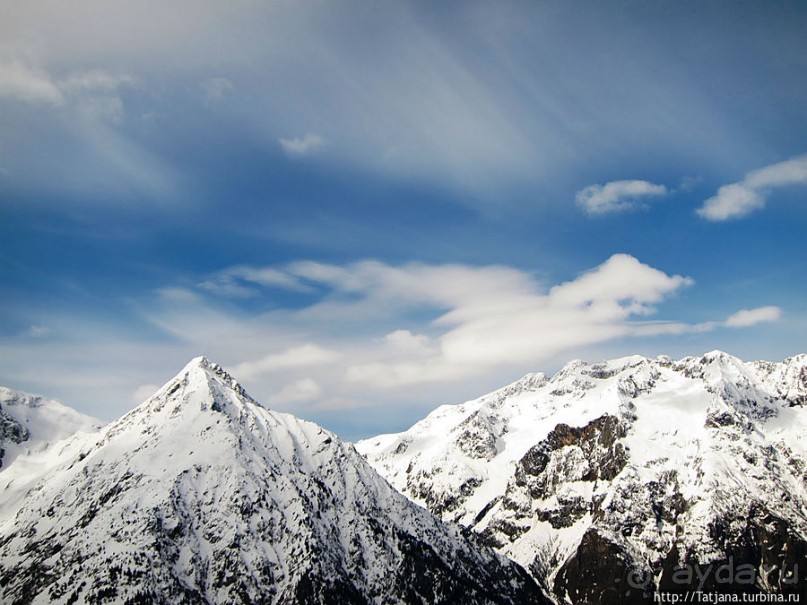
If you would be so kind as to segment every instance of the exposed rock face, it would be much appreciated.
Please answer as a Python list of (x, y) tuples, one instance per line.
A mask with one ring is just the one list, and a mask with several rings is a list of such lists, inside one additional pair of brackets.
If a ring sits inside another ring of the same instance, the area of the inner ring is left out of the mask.
[(3, 458), (5, 454), (5, 445), (8, 443), (19, 444), (28, 439), (29, 435), (28, 430), (13, 418), (3, 411), (2, 406), (0, 406), (0, 468), (3, 464)]
[[(549, 381), (522, 380), (494, 394), (457, 406), (444, 406), (403, 434), (382, 436), (359, 443), (357, 447), (397, 488), (444, 518), (467, 526), (504, 554), (523, 564), (562, 603), (647, 603), (660, 591), (673, 592), (701, 588), (721, 592), (733, 591), (791, 593), (807, 586), (807, 356), (800, 355), (782, 362), (745, 362), (720, 352), (680, 360), (633, 357), (592, 365), (573, 361)], [(407, 443), (406, 452), (395, 452), (402, 441)]]
[(545, 596), (526, 571), (439, 520), (392, 489), (351, 446), (317, 425), (262, 408), (220, 367), (202, 358), (195, 360), (144, 404), (99, 432), (84, 436), (59, 466), (48, 471), (18, 505), (15, 515), (0, 523), (0, 601), (12, 605), (31, 603), (348, 604), (385, 603), (547, 603)]
[[(560, 597), (564, 597), (574, 603), (607, 603), (644, 604), (647, 600), (647, 594), (642, 585), (633, 586), (627, 580), (633, 572), (633, 559), (618, 542), (611, 540), (604, 536), (595, 528), (590, 528), (584, 535), (575, 553), (564, 564), (557, 573), (554, 583), (554, 593)], [(626, 580), (615, 583), (614, 578)]]

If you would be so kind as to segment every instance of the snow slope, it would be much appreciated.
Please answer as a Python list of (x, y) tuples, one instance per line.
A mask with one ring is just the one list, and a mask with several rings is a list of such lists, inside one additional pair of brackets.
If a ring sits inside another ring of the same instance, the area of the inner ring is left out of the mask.
[(540, 603), (546, 600), (526, 571), (463, 536), (459, 528), (447, 526), (391, 488), (351, 446), (315, 424), (262, 408), (220, 367), (198, 357), (145, 403), (96, 434), (84, 437), (75, 455), (50, 472), (30, 491), (16, 514), (0, 525), (0, 586), (3, 603), (450, 603)]
[[(395, 487), (442, 518), (471, 528), (502, 553), (521, 563), (562, 602), (648, 602), (654, 591), (699, 587), (673, 574), (682, 565), (703, 566), (724, 561), (753, 566), (756, 575), (749, 584), (724, 583), (718, 576), (707, 576), (700, 588), (788, 593), (807, 585), (807, 578), (793, 578), (794, 567), (807, 571), (807, 356), (799, 355), (780, 363), (743, 361), (718, 351), (701, 356), (682, 359), (631, 357), (590, 365), (574, 360), (551, 379), (541, 374), (529, 375), (503, 389), (461, 405), (441, 407), (403, 433), (376, 437), (357, 443), (357, 448)], [(775, 565), (776, 573), (762, 573)]]
[(82, 435), (98, 432), (104, 424), (100, 420), (84, 415), (58, 402), (0, 386), (0, 520), (8, 517), (19, 504), (22, 497), (40, 478), (64, 459), (75, 453), (75, 448)]

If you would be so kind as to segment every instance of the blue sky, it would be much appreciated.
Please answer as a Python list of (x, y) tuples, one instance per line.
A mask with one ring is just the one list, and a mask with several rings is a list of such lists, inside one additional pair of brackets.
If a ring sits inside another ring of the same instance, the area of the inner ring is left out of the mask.
[(88, 413), (110, 420), (135, 405), (196, 355), (204, 354), (228, 368), (262, 403), (312, 419), (349, 438), (402, 429), (438, 404), (474, 397), (534, 371), (553, 372), (573, 357), (594, 360), (629, 354), (685, 356), (719, 348), (745, 358), (780, 359), (804, 351), (807, 332), (805, 233), (807, 213), (807, 6), (799, 2), (240, 2), (112, 3), (82, 0), (0, 5), (0, 383), (53, 397)]

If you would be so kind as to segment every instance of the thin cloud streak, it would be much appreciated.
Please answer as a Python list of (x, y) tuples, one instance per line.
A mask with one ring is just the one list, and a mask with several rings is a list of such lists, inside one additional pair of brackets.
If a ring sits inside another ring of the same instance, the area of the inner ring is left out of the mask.
[(301, 282), (299, 278), (286, 272), (271, 267), (259, 268), (247, 266), (234, 266), (218, 272), (197, 284), (197, 287), (216, 295), (233, 298), (248, 298), (260, 295), (260, 287), (275, 287), (298, 292), (305, 292), (310, 290), (309, 286)]
[(749, 327), (762, 323), (773, 322), (779, 320), (781, 316), (781, 309), (775, 306), (767, 306), (749, 310), (741, 310), (733, 314), (726, 320), (725, 325), (732, 328)]
[(305, 368), (334, 362), (339, 358), (339, 354), (314, 344), (305, 344), (291, 348), (284, 352), (268, 355), (258, 360), (243, 362), (233, 367), (233, 372), (237, 375), (244, 378), (251, 378), (257, 375), (299, 368)]
[(303, 136), (291, 138), (280, 138), (279, 142), (284, 152), (290, 157), (300, 157), (309, 155), (323, 148), (325, 144), (325, 140), (318, 134), (308, 133)]
[[(325, 5), (302, 3), (240, 3), (226, 9), (213, 2), (178, 2), (162, 8), (158, 24), (150, 11), (137, 4), (82, 0), (75, 9), (51, 2), (0, 7), (0, 37), (9, 56), (36, 57), (36, 61), (6, 63), (6, 92), (42, 104), (65, 104), (66, 91), (78, 85), (100, 87), (138, 82), (142, 114), (190, 124), (184, 134), (213, 131), (223, 136), (238, 130), (298, 158), (332, 146), (327, 162), (378, 176), (432, 183), (466, 193), (462, 198), (469, 206), (504, 190), (569, 175), (585, 160), (620, 149), (643, 150), (650, 141), (655, 147), (686, 148), (699, 158), (727, 157), (726, 137), (732, 131), (698, 84), (678, 74), (662, 45), (647, 52), (648, 39), (627, 27), (607, 36), (613, 59), (591, 61), (602, 42), (603, 26), (597, 13), (579, 8), (555, 12), (522, 3), (488, 6), (483, 3), (435, 9), (430, 19), (416, 3), (387, 3), (375, 12), (356, 2)], [(167, 172), (182, 170), (175, 149), (194, 150), (200, 142), (194, 138), (155, 137), (144, 152), (165, 159)], [(678, 14), (668, 26), (690, 32), (691, 20)], [(143, 140), (141, 130), (131, 124), (124, 134), (132, 145)], [(75, 66), (75, 74), (51, 75), (66, 64)], [(115, 117), (115, 108), (98, 112)], [(441, 18), (453, 27), (440, 27)], [(76, 17), (92, 13), (93, 20)], [(46, 142), (33, 140), (35, 149)]]
[(63, 93), (47, 74), (39, 70), (35, 70), (18, 61), (0, 61), (0, 98), (5, 97), (31, 103), (44, 103), (54, 105), (61, 105), (64, 101)]
[(742, 181), (720, 187), (716, 195), (706, 200), (701, 208), (696, 211), (698, 215), (707, 220), (718, 222), (734, 219), (739, 219), (764, 208), (768, 197), (778, 188), (795, 185), (807, 185), (807, 155), (801, 155), (788, 160), (749, 172)]

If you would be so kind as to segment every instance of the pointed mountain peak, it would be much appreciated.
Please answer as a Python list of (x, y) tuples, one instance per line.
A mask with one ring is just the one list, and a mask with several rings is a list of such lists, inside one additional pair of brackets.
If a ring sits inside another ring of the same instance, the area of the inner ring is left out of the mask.
[(198, 356), (192, 359), (188, 362), (183, 370), (189, 370), (195, 368), (209, 369), (213, 365), (218, 365), (212, 363), (206, 356), (202, 355), (203, 356)]
[(195, 358), (150, 399), (99, 434), (81, 441), (65, 463), (52, 471), (16, 507), (13, 525), (0, 523), (0, 601), (9, 603), (48, 602), (58, 598), (72, 602), (304, 603), (314, 605), (330, 603), (423, 602), (513, 605), (517, 603), (550, 604), (527, 573), (406, 500), (376, 474), (352, 446), (315, 424), (262, 408), (220, 367), (203, 358)]
[(247, 393), (234, 377), (229, 374), (218, 364), (203, 356), (199, 356), (187, 363), (179, 372), (139, 406), (121, 419), (138, 418), (142, 421), (158, 423), (180, 418), (187, 420), (202, 413), (210, 411), (224, 413), (229, 416), (236, 417), (243, 411), (252, 407), (263, 407)]
[(223, 367), (204, 356), (199, 356), (190, 360), (177, 375), (176, 378), (200, 372), (215, 377), (225, 382), (238, 384), (236, 380), (223, 369)]

